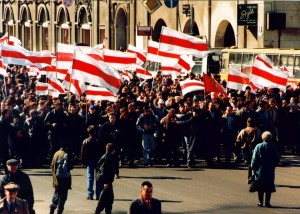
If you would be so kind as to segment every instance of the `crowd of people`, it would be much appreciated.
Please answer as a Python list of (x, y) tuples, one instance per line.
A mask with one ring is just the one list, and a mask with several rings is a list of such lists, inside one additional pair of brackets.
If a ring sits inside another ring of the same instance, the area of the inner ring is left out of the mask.
[(87, 100), (84, 94), (78, 98), (70, 92), (56, 97), (36, 95), (35, 86), (36, 81), (45, 81), (45, 75), (37, 80), (37, 76), (29, 76), (24, 67), (20, 66), (9, 66), (8, 71), (8, 77), (2, 79), (0, 83), (1, 115), (0, 123), (1, 135), (0, 143), (2, 164), (5, 165), (6, 160), (13, 158), (21, 160), (23, 167), (40, 167), (53, 157), (54, 152), (66, 146), (76, 159), (86, 165), (81, 146), (83, 142), (89, 135), (87, 128), (92, 125), (95, 133), (94, 137), (98, 148), (93, 155), (94, 159), (99, 159), (105, 152), (105, 145), (110, 142), (115, 144), (121, 167), (126, 164), (130, 167), (134, 167), (137, 160), (142, 158), (144, 167), (155, 164), (164, 164), (169, 167), (181, 165), (180, 156), (185, 160), (188, 167), (194, 167), (196, 158), (204, 158), (208, 165), (213, 165), (215, 160), (219, 161), (221, 147), (225, 152), (225, 163), (230, 164), (234, 161), (238, 162), (242, 161), (249, 162), (249, 155), (246, 151), (248, 146), (244, 139), (237, 139), (238, 133), (247, 127), (247, 119), (252, 118), (252, 125), (262, 132), (269, 131), (273, 134), (276, 144), (282, 152), (288, 146), (293, 153), (299, 154), (300, 150), (298, 139), (300, 125), (299, 120), (299, 107), (300, 83), (295, 89), (288, 86), (286, 92), (275, 89), (266, 88), (253, 92), (249, 86), (245, 91), (239, 91), (227, 89), (228, 97), (214, 93), (206, 93), (198, 91), (182, 96), (179, 82), (186, 78), (199, 80), (202, 76), (191, 73), (187, 76), (173, 79), (169, 76), (162, 76), (159, 71), (154, 79), (144, 81), (139, 79), (135, 76), (130, 82), (125, 82), (120, 88), (117, 102)]
[[(295, 89), (288, 85), (285, 92), (277, 89), (265, 88), (253, 92), (249, 86), (245, 91), (226, 89), (226, 84), (222, 84), (227, 92), (228, 96), (200, 91), (191, 92), (183, 96), (180, 87), (180, 81), (186, 79), (197, 79), (201, 80), (201, 76), (191, 72), (186, 77), (180, 76), (173, 78), (169, 76), (163, 76), (159, 71), (152, 80), (141, 80), (135, 76), (130, 82), (125, 81), (119, 90), (117, 102), (88, 100), (84, 94), (78, 97), (69, 92), (56, 97), (36, 95), (36, 81), (46, 81), (45, 75), (39, 79), (35, 76), (29, 76), (24, 67), (20, 66), (8, 66), (8, 77), (0, 79), (1, 116), (0, 121), (0, 159), (7, 175), (11, 175), (7, 181), (1, 180), (2, 198), (6, 192), (9, 196), (9, 188), (18, 191), (22, 199), (26, 199), (29, 212), (34, 214), (32, 186), (25, 175), (21, 182), (27, 180), (30, 198), (26, 198), (18, 186), (4, 188), (11, 180), (22, 186), (19, 181), (12, 180), (14, 171), (20, 173), (14, 166), (21, 164), (23, 168), (30, 167), (39, 167), (50, 163), (53, 173), (53, 179), (55, 190), (50, 208), (50, 214), (56, 209), (62, 214), (70, 185), (63, 185), (63, 190), (59, 186), (59, 182), (72, 182), (65, 178), (61, 179), (56, 173), (56, 162), (68, 153), (70, 159), (87, 168), (87, 200), (93, 200), (94, 194), (99, 202), (95, 213), (99, 213), (105, 209), (108, 213), (112, 212), (113, 192), (112, 184), (114, 177), (119, 178), (119, 167), (137, 167), (136, 163), (141, 159), (144, 168), (155, 165), (164, 165), (168, 167), (184, 165), (191, 168), (196, 166), (196, 159), (204, 159), (209, 167), (221, 162), (221, 152), (224, 152), (224, 166), (231, 166), (236, 163), (244, 162), (249, 165), (248, 180), (252, 177), (258, 166), (252, 158), (257, 152), (256, 145), (264, 141), (261, 134), (267, 132), (272, 136), (272, 141), (282, 154), (288, 149), (295, 154), (300, 155), (300, 147), (298, 139), (300, 124), (300, 83)], [(112, 150), (115, 158), (114, 163), (110, 162), (109, 181), (102, 183), (97, 183), (95, 192), (93, 187), (98, 161), (111, 156)], [(152, 189), (152, 183), (142, 183), (142, 194), (149, 194)], [(269, 189), (265, 205), (269, 206), (270, 194), (274, 189)], [(263, 192), (259, 191), (259, 199), (261, 205)], [(140, 202), (136, 201), (131, 206), (141, 206)]]

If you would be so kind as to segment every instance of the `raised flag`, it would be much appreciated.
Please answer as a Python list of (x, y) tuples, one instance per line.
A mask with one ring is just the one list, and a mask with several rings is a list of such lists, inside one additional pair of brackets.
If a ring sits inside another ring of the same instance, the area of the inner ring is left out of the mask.
[(183, 54), (185, 55), (181, 55), (178, 60), (178, 64), (187, 72), (191, 70), (195, 64), (195, 62), (191, 59), (193, 58), (186, 56), (188, 55)]
[(121, 77), (118, 71), (108, 66), (109, 65), (103, 62), (99, 61), (98, 61), (78, 50), (75, 50), (72, 69), (72, 79), (82, 80), (82, 81), (90, 83), (95, 85), (98, 86), (104, 87), (110, 90), (114, 93), (117, 93), (122, 83), (121, 81)]
[(271, 61), (266, 55), (262, 54), (258, 55), (254, 61), (252, 69), (252, 71), (249, 78), (251, 82), (253, 82), (256, 86), (261, 87), (275, 88), (279, 88), (281, 90), (286, 91), (286, 89), (288, 73), (284, 72), (281, 71), (273, 67)]
[(103, 52), (104, 58), (104, 62), (113, 68), (117, 70), (135, 70), (136, 68), (136, 63), (137, 57), (135, 53), (132, 53), (117, 51), (106, 49), (105, 48)]
[(48, 83), (38, 82), (36, 84), (36, 95), (42, 96), (44, 95), (48, 95)]
[(174, 78), (178, 77), (181, 73), (182, 67), (177, 63), (173, 61), (169, 62), (171, 61), (165, 61), (167, 62), (162, 62), (161, 65), (161, 74), (164, 75), (171, 75), (173, 79)]
[(21, 40), (19, 40), (19, 39), (15, 37), (10, 35), (9, 37), (8, 44), (10, 45), (17, 46), (21, 46), (22, 42), (21, 44)]
[(94, 48), (96, 49), (103, 50), (105, 47), (104, 43), (100, 43), (102, 44), (95, 45)]
[(121, 76), (124, 81), (121, 81), (124, 82), (125, 81), (130, 82), (131, 79), (133, 79), (133, 77), (131, 73), (124, 71), (122, 71), (121, 74)]
[(136, 70), (136, 75), (137, 77), (145, 80), (148, 79), (152, 79), (152, 74), (147, 70), (141, 66), (137, 65)]
[(116, 102), (118, 97), (111, 92), (105, 88), (91, 86), (87, 86), (86, 95), (86, 99), (91, 100), (96, 100), (94, 101), (102, 100), (106, 100), (112, 102)]
[[(147, 59), (148, 61), (157, 62), (163, 62), (169, 60), (170, 58), (169, 57), (165, 57), (161, 56), (158, 55), (159, 43), (151, 40), (148, 40), (147, 55)], [(173, 60), (175, 59), (170, 59), (172, 60)]]
[(49, 73), (48, 78), (47, 77), (48, 83), (49, 91), (51, 91), (58, 94), (62, 94), (66, 92), (65, 91), (61, 82), (56, 77), (55, 73)]
[(212, 77), (204, 73), (203, 74), (203, 81), (205, 85), (205, 91), (206, 93), (211, 92), (215, 92), (220, 93), (227, 97), (228, 96), (226, 92), (220, 84)]
[(245, 90), (245, 88), (250, 85), (249, 79), (249, 75), (243, 73), (235, 69), (231, 66), (229, 66), (228, 79), (227, 84), (227, 88), (238, 90), (246, 91)]
[(35, 52), (29, 51), (19, 47), (20, 46), (14, 46), (5, 44), (1, 44), (1, 55), (3, 59), (3, 63), (8, 64), (16, 64), (26, 66), (34, 65), (35, 66), (41, 68), (51, 64), (52, 58), (52, 57), (49, 53), (43, 52)]
[(160, 38), (160, 42), (158, 55), (165, 56), (178, 59), (180, 55), (184, 54), (191, 55), (195, 56), (199, 58), (202, 58), (204, 54), (203, 51), (207, 52), (208, 48), (208, 45), (205, 40), (183, 33), (177, 31), (163, 26), (162, 27)]
[(179, 82), (181, 89), (183, 97), (184, 96), (188, 93), (200, 90), (204, 90), (204, 83), (198, 80), (194, 80), (186, 79), (188, 80), (181, 81)]
[(75, 46), (73, 45), (58, 43), (57, 46), (56, 56), (56, 60), (57, 78), (63, 80), (64, 80), (69, 68), (73, 67), (72, 66), (74, 54)]
[(135, 53), (137, 57), (137, 61), (136, 63), (140, 65), (143, 65), (146, 61), (146, 56), (141, 49), (137, 48), (137, 47), (130, 44), (129, 43), (127, 50), (127, 52), (131, 53)]

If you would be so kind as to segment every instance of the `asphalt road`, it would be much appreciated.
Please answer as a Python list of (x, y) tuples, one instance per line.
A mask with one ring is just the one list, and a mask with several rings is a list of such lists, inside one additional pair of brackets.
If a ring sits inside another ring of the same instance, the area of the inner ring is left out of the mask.
[[(277, 192), (272, 195), (271, 203), (274, 208), (257, 207), (257, 193), (249, 193), (246, 181), (247, 173), (246, 165), (242, 165), (228, 169), (222, 167), (208, 168), (204, 162), (199, 161), (196, 168), (190, 169), (183, 166), (178, 168), (167, 168), (164, 166), (158, 166), (146, 168), (120, 168), (120, 174), (121, 178), (115, 180), (114, 184), (115, 200), (113, 207), (113, 213), (118, 214), (126, 214), (131, 201), (139, 196), (141, 182), (145, 180), (151, 181), (154, 186), (154, 196), (162, 201), (162, 207), (163, 213), (181, 214), (222, 213), (300, 213), (300, 206), (299, 202), (300, 190), (300, 158), (297, 156), (284, 156), (279, 167), (276, 170), (276, 186)], [(93, 214), (97, 203), (94, 199), (93, 201), (86, 200), (86, 173), (85, 169), (78, 166), (72, 171), (73, 181), (72, 190), (69, 191), (68, 199), (65, 206), (64, 214)], [(35, 209), (37, 214), (45, 214), (49, 213), (49, 206), (53, 193), (51, 171), (46, 167), (42, 169), (24, 169), (24, 171), (29, 174), (34, 188), (35, 200)]]

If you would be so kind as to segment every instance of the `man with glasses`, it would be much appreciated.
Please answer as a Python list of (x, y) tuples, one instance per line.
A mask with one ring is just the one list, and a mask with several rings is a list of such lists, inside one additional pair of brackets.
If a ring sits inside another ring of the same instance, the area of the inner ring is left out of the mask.
[(131, 202), (128, 214), (161, 214), (161, 204), (160, 200), (157, 199), (152, 197), (153, 191), (153, 187), (152, 183), (148, 181), (144, 181), (141, 185), (141, 197)]

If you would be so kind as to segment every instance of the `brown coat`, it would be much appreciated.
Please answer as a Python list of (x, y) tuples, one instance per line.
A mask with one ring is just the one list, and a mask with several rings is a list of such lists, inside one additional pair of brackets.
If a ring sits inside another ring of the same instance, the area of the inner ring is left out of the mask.
[(25, 214), (29, 214), (28, 205), (26, 201), (22, 199), (16, 198), (15, 206), (13, 211), (14, 212), (10, 213), (9, 212), (7, 208), (6, 201), (6, 197), (0, 200), (0, 214)]

